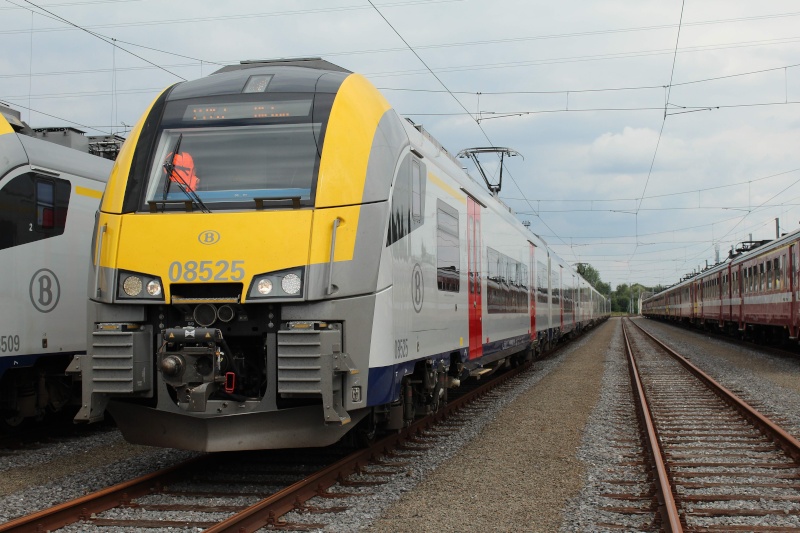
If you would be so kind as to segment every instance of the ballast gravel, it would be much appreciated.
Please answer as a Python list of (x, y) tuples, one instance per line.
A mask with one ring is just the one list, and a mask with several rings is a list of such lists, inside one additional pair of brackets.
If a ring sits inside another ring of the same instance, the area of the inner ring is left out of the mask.
[(150, 472), (167, 467), (197, 455), (193, 452), (154, 448), (132, 445), (125, 442), (118, 431), (111, 430), (91, 436), (43, 444), (40, 448), (19, 450), (0, 457), (0, 523), (64, 502)]

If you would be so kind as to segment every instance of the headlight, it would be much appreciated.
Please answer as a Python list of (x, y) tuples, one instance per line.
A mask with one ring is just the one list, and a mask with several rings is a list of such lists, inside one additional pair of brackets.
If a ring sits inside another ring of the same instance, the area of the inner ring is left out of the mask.
[(301, 286), (301, 281), (299, 276), (293, 273), (289, 273), (282, 278), (281, 285), (282, 289), (289, 295), (295, 295), (299, 293)]
[(116, 295), (118, 299), (156, 300), (163, 301), (164, 290), (160, 278), (150, 275), (134, 272), (119, 271)]
[(162, 290), (161, 284), (159, 280), (151, 280), (147, 285), (147, 291), (150, 296), (157, 297), (161, 296)]
[(273, 285), (270, 279), (263, 278), (258, 281), (257, 286), (258, 293), (262, 295), (268, 295), (272, 291)]
[(142, 292), (143, 284), (142, 279), (139, 277), (134, 275), (130, 275), (125, 277), (123, 283), (123, 289), (125, 293), (129, 296), (134, 297), (138, 296)]
[(266, 273), (255, 276), (247, 292), (247, 300), (254, 300), (266, 298), (272, 299), (287, 298), (298, 298), (303, 296), (303, 290), (304, 268), (301, 267), (275, 272)]

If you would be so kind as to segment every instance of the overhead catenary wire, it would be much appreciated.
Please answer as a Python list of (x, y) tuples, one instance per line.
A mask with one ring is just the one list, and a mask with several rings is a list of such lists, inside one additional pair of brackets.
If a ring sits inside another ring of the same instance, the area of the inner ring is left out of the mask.
[[(462, 102), (454, 95), (444, 83), (411, 46), (373, 3), (372, 0), (368, 0), (370, 4), (408, 48), (428, 70), (457, 103), (463, 109), (469, 114), (469, 112)], [(491, 146), (495, 146), (481, 125), (479, 119), (470, 114), (479, 129)], [(511, 173), (507, 170), (507, 174), (522, 195), (525, 196), (523, 191), (519, 186)], [(538, 217), (546, 227), (555, 233), (544, 220)], [(532, 210), (534, 206), (525, 198)]]
[[(121, 50), (174, 76), (186, 81), (187, 79), (143, 57), (120, 46), (108, 39), (100, 35), (82, 27), (48, 10), (37, 5), (29, 0), (22, 0), (39, 10), (52, 16), (55, 17), (62, 22), (87, 33)], [(5, 0), (13, 5), (19, 6), (10, 0)]]

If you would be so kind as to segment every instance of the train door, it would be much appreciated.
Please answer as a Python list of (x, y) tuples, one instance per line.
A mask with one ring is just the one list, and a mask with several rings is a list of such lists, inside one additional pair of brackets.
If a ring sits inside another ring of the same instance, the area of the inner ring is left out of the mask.
[(789, 246), (788, 262), (787, 269), (788, 289), (791, 295), (789, 324), (790, 326), (789, 336), (794, 339), (798, 337), (797, 301), (797, 281), (796, 277), (797, 263), (796, 253), (798, 248), (796, 242)]
[(467, 227), (467, 252), (468, 258), (467, 262), (469, 291), (468, 296), (469, 322), (469, 360), (475, 359), (482, 356), (482, 302), (481, 279), (481, 243), (480, 206), (472, 197), (467, 197), (468, 222)]
[(536, 283), (537, 279), (536, 273), (535, 250), (535, 245), (529, 241), (530, 246), (529, 277), (529, 303), (530, 325), (530, 337), (531, 341), (535, 340), (537, 336), (536, 325), (536, 311), (537, 289)]
[(727, 304), (725, 304), (723, 299), (724, 310), (722, 327), (724, 323), (732, 321), (732, 308), (733, 286), (733, 281), (732, 277), (733, 269), (729, 263), (725, 271), (725, 283), (723, 287), (723, 295), (727, 300)]
[(573, 273), (572, 278), (572, 284), (571, 288), (572, 298), (572, 323), (573, 329), (579, 321), (580, 301), (580, 290), (577, 281), (576, 277)]
[(738, 299), (738, 315), (737, 319), (738, 323), (738, 328), (740, 331), (744, 330), (744, 302), (747, 278), (745, 278), (746, 269), (741, 263), (737, 265), (738, 274), (737, 277)]

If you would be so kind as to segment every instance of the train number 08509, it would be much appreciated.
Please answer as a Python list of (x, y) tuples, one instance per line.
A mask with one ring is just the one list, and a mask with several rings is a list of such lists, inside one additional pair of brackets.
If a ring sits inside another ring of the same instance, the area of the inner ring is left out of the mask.
[(239, 281), (243, 279), (245, 275), (244, 266), (244, 261), (240, 260), (230, 262), (225, 260), (217, 261), (187, 261), (182, 263), (177, 261), (170, 264), (169, 269), (169, 275), (170, 281), (175, 282), (179, 281), (192, 282), (199, 281), (203, 282), (210, 281)]
[(19, 335), (4, 335), (0, 337), (0, 352), (4, 353), (11, 352), (18, 352), (20, 349), (20, 339)]

